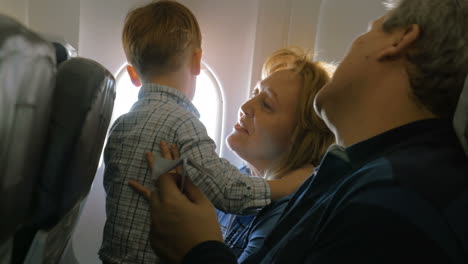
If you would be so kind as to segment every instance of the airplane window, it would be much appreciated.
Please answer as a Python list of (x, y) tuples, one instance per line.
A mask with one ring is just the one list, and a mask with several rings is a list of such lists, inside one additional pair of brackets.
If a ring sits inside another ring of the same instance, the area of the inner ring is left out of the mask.
[[(207, 129), (208, 134), (215, 142), (217, 146), (217, 152), (219, 153), (220, 140), (221, 136), (221, 127), (223, 115), (223, 103), (221, 90), (216, 79), (211, 71), (204, 64), (202, 70), (197, 79), (196, 87), (196, 91), (193, 102), (200, 114), (200, 119)], [(135, 87), (131, 82), (130, 78), (126, 70), (126, 67), (122, 67), (116, 77), (117, 85), (117, 93), (111, 123), (112, 123), (120, 116), (128, 112), (131, 108), (138, 98), (139, 87)]]

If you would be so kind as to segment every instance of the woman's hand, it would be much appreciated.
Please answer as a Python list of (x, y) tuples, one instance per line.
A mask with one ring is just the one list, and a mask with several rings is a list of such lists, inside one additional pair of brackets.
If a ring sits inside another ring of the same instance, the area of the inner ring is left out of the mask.
[[(178, 167), (177, 170), (161, 176), (156, 183), (154, 192), (135, 181), (129, 181), (129, 185), (142, 195), (150, 202), (152, 219), (151, 224), (151, 233), (150, 237), (152, 246), (157, 255), (173, 263), (179, 263), (190, 249), (203, 242), (213, 240), (222, 241), (221, 231), (218, 223), (215, 211), (213, 206), (203, 193), (188, 179), (186, 179), (183, 194), (178, 187), (177, 179), (180, 175), (182, 168)], [(180, 157), (175, 144), (170, 147), (165, 142), (161, 142), (160, 146), (163, 157), (167, 159), (176, 159)], [(146, 156), (150, 167), (152, 168), (154, 163), (154, 158), (152, 153), (147, 153)]]

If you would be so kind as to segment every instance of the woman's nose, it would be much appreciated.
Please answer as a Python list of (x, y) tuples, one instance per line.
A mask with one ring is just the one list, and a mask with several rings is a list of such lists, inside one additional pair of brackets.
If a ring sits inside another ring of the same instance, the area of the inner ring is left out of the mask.
[(251, 99), (241, 105), (240, 109), (240, 113), (241, 117), (245, 115), (246, 116), (252, 116), (254, 111), (253, 112), (252, 101), (254, 99)]

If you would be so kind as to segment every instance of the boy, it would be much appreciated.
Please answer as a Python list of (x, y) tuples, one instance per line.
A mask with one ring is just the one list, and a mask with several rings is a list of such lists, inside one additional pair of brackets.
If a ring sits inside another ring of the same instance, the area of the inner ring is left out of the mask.
[(175, 143), (180, 149), (181, 156), (191, 159), (213, 172), (210, 176), (190, 167), (184, 168), (194, 183), (198, 185), (219, 209), (238, 214), (247, 208), (262, 207), (270, 203), (270, 198), (274, 199), (292, 192), (298, 185), (291, 186), (277, 181), (267, 182), (264, 178), (250, 177), (241, 173), (227, 161), (219, 158), (215, 152), (215, 144), (208, 136), (205, 128), (198, 118), (198, 112), (191, 102), (195, 92), (196, 77), (200, 72), (202, 51), (201, 46), (201, 31), (193, 14), (182, 4), (172, 1), (157, 1), (130, 12), (126, 19), (122, 37), (124, 50), (131, 66), (126, 66), (134, 86), (142, 85), (137, 102), (128, 113), (122, 116), (113, 124), (104, 154), (105, 165), (104, 186), (107, 194), (106, 201), (107, 218), (104, 230), (102, 247), (99, 253), (101, 259), (106, 263), (158, 263), (158, 259), (153, 252), (148, 241), (149, 225), (149, 207), (147, 202), (128, 186), (127, 181), (134, 178), (150, 188), (154, 183), (145, 159), (145, 153), (149, 151), (160, 152), (159, 145), (161, 141)]

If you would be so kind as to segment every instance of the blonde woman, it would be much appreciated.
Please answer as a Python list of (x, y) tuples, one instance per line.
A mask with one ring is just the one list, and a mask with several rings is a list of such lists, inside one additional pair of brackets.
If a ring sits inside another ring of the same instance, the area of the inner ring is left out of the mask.
[[(334, 140), (333, 135), (313, 110), (313, 101), (316, 94), (330, 78), (326, 64), (312, 61), (300, 49), (280, 49), (272, 54), (263, 65), (262, 75), (263, 79), (254, 90), (251, 98), (241, 106), (239, 124), (246, 128), (247, 132), (237, 129), (227, 138), (228, 146), (248, 164), (241, 170), (254, 176), (276, 178), (286, 174), (290, 171), (307, 166), (318, 166), (323, 155)], [(261, 210), (257, 215), (238, 216), (218, 211), (218, 217), (222, 230), (225, 242), (234, 252), (240, 263), (262, 246), (265, 238), (276, 224), (291, 196), (286, 196), (275, 201)], [(284, 118), (288, 120), (289, 126), (285, 127), (271, 117), (278, 112), (281, 105), (289, 109), (285, 111)], [(273, 143), (269, 134), (275, 131), (281, 131), (283, 138), (276, 137), (276, 143)], [(258, 136), (250, 135), (250, 131), (256, 131)], [(284, 142), (282, 149), (277, 147), (280, 142)], [(270, 124), (273, 126), (263, 126), (259, 128), (260, 124)]]

